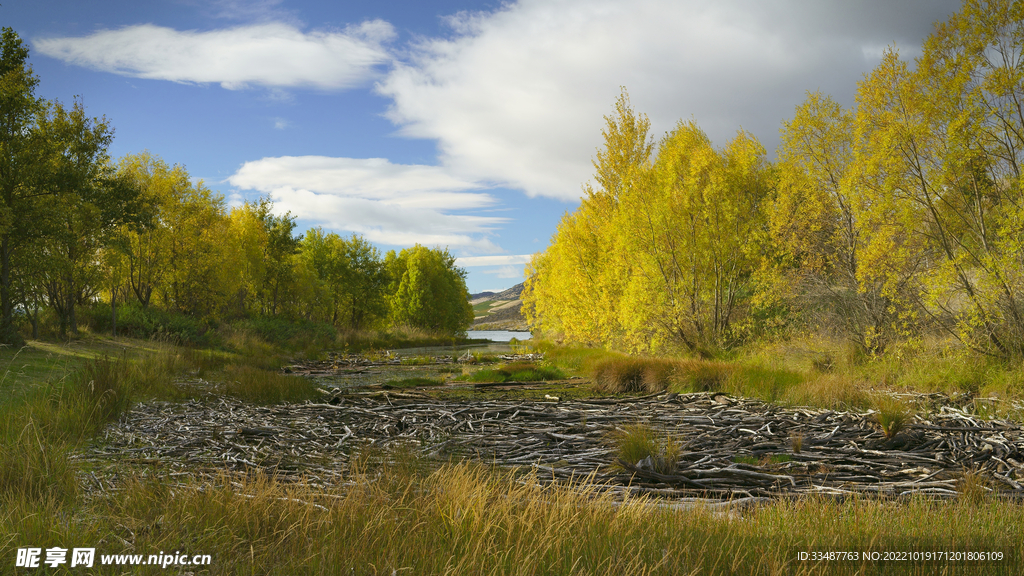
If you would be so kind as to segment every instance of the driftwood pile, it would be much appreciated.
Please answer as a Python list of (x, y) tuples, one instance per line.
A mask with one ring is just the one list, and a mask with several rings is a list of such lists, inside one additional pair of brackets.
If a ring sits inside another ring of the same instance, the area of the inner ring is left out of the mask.
[[(588, 481), (619, 491), (677, 497), (772, 497), (801, 494), (954, 497), (967, 477), (976, 486), (1012, 497), (1024, 497), (1024, 431), (1018, 424), (997, 420), (980, 420), (940, 397), (917, 397), (935, 406), (926, 418), (918, 416), (894, 439), (885, 439), (871, 414), (781, 407), (714, 394), (664, 394), (638, 398), (556, 402), (497, 400), (442, 401), (411, 392), (358, 398), (338, 394), (328, 402), (257, 407), (231, 399), (138, 405), (105, 432), (102, 441), (78, 456), (94, 463), (94, 470), (117, 474), (128, 464), (157, 466), (169, 474), (194, 474), (224, 470), (256, 470), (328, 484), (339, 480), (355, 452), (369, 445), (385, 448), (401, 445), (424, 456), (442, 459), (472, 458), (496, 465), (536, 470), (540, 482)], [(616, 438), (627, 425), (642, 423), (680, 443), (676, 469), (618, 461)], [(92, 480), (101, 490), (107, 481), (93, 473)]]

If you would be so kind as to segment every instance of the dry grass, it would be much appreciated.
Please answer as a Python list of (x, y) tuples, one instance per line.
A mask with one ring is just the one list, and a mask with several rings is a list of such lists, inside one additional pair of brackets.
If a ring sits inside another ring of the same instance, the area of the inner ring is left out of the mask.
[[(776, 503), (744, 512), (713, 513), (705, 509), (673, 510), (645, 498), (618, 503), (599, 488), (583, 486), (541, 487), (536, 476), (466, 463), (441, 464), (415, 460), (407, 454), (371, 454), (355, 459), (353, 471), (334, 486), (302, 481), (287, 483), (264, 476), (224, 476), (209, 481), (162, 477), (159, 467), (134, 475), (127, 465), (120, 471), (120, 483), (87, 498), (77, 492), (75, 474), (86, 471), (68, 454), (83, 437), (133, 398), (165, 394), (176, 370), (231, 374), (253, 391), (267, 385), (274, 395), (296, 383), (277, 381), (278, 374), (230, 365), (222, 367), (220, 358), (195, 358), (174, 349), (143, 362), (114, 360), (41, 387), (2, 408), (3, 444), (0, 448), (0, 541), (4, 548), (97, 545), (97, 554), (181, 552), (213, 555), (209, 574), (526, 574), (863, 574), (892, 573), (1018, 574), (1024, 558), (1024, 509), (1018, 504), (996, 500), (965, 475), (959, 500), (951, 503), (914, 499), (904, 502), (812, 499)], [(943, 565), (798, 562), (796, 550), (1000, 550), (1007, 554), (1011, 562)], [(721, 386), (752, 386), (763, 376), (762, 390), (775, 394), (787, 384), (784, 371), (741, 367), (728, 374)], [(637, 434), (637, 445), (646, 445), (647, 455), (676, 461), (679, 447), (649, 432), (650, 443)], [(154, 573), (152, 568), (96, 567), (90, 574)]]
[(720, 390), (731, 372), (731, 367), (724, 363), (699, 360), (681, 360), (619, 356), (612, 356), (593, 362), (590, 370), (595, 383), (605, 391), (616, 393), (632, 393), (657, 392), (670, 389), (687, 392)]
[(784, 391), (781, 396), (781, 401), (788, 404), (820, 407), (832, 409), (863, 409), (870, 405), (871, 399), (864, 382), (845, 374), (827, 373), (825, 374), (812, 374)]
[[(532, 476), (490, 470), (475, 464), (453, 463), (428, 471), (412, 466), (375, 467), (351, 474), (342, 487), (324, 488), (302, 482), (286, 484), (264, 476), (226, 476), (210, 482), (164, 482), (155, 477), (126, 480), (120, 491), (73, 505), (51, 502), (33, 503), (5, 496), (0, 509), (0, 540), (11, 546), (66, 546), (71, 542), (97, 543), (97, 554), (146, 553), (173, 550), (213, 556), (210, 574), (524, 574), (854, 574), (905, 573), (1017, 574), (1024, 549), (1018, 536), (1024, 528), (1020, 505), (983, 500), (975, 503), (852, 501), (843, 503), (813, 499), (772, 504), (740, 514), (721, 514), (698, 508), (676, 512), (644, 498), (619, 503), (595, 486), (541, 487)], [(795, 551), (840, 549), (861, 551), (964, 550), (1003, 550), (1013, 560), (1001, 563), (935, 564), (848, 562), (799, 562)], [(96, 567), (95, 574), (152, 573), (143, 569)]]

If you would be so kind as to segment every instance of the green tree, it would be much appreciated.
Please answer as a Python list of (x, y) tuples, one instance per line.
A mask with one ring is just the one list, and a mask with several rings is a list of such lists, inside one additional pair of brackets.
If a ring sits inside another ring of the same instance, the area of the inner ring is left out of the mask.
[(312, 307), (323, 311), (323, 319), (335, 325), (344, 325), (356, 330), (365, 328), (384, 316), (387, 310), (386, 294), (387, 276), (379, 251), (362, 237), (354, 234), (346, 239), (334, 233), (325, 234), (319, 227), (308, 231), (302, 239), (300, 249), (302, 259), (308, 268), (314, 271), (319, 287), (311, 293), (315, 301)]
[(126, 281), (134, 300), (143, 308), (149, 307), (156, 289), (163, 287), (173, 264), (168, 261), (171, 229), (182, 227), (175, 219), (179, 202), (188, 202), (193, 195), (189, 192), (193, 186), (185, 169), (180, 166), (169, 167), (162, 159), (147, 152), (137, 154), (129, 154), (119, 159), (117, 166), (118, 176), (130, 182), (140, 190), (143, 209), (143, 217), (139, 225), (124, 226), (111, 244), (111, 250), (123, 256)]
[(4, 27), (0, 41), (0, 343), (20, 345), (22, 340), (13, 323), (14, 286), (16, 272), (14, 265), (16, 254), (38, 234), (32, 224), (45, 212), (40, 197), (49, 193), (35, 185), (40, 174), (39, 159), (39, 137), (35, 130), (36, 117), (44, 103), (33, 94), (38, 81), (27, 61), (28, 51), (14, 30)]
[(431, 249), (417, 245), (397, 253), (389, 251), (385, 258), (385, 266), (390, 277), (389, 304), (391, 321), (395, 324), (423, 329), (442, 334), (456, 334), (464, 332), (474, 319), (465, 282), (466, 271), (454, 265), (456, 260), (447, 250)]
[(34, 223), (45, 235), (40, 256), (45, 259), (45, 284), (49, 303), (58, 315), (62, 336), (69, 328), (73, 336), (78, 334), (76, 307), (97, 293), (101, 277), (97, 254), (118, 227), (137, 220), (140, 212), (139, 191), (129, 181), (117, 177), (107, 155), (107, 150), (113, 135), (106, 119), (88, 118), (80, 101), (69, 109), (54, 101), (38, 116), (37, 129), (44, 145), (43, 158), (46, 175), (40, 178), (40, 186), (49, 192), (48, 215)]
[(237, 293), (238, 303), (242, 310), (251, 310), (264, 315), (274, 316), (292, 287), (294, 259), (299, 252), (302, 236), (293, 236), (296, 221), (291, 214), (273, 215), (273, 202), (265, 197), (253, 202), (248, 202), (231, 210), (230, 219), (236, 253), (240, 256), (240, 287)]

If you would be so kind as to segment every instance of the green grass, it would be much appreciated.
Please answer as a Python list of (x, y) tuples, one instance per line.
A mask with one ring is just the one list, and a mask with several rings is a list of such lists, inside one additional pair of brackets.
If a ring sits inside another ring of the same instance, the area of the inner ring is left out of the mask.
[(610, 357), (619, 357), (623, 355), (601, 349), (574, 347), (557, 347), (550, 343), (541, 341), (534, 343), (529, 344), (539, 351), (544, 353), (545, 362), (553, 366), (559, 367), (567, 372), (579, 375), (589, 374), (594, 363)]
[(420, 377), (391, 380), (386, 381), (381, 387), (385, 389), (402, 389), (423, 387), (438, 386), (443, 385), (442, 380)]
[(242, 400), (259, 404), (295, 403), (318, 398), (317, 386), (311, 379), (273, 372), (245, 365), (230, 365), (225, 368), (223, 389), (224, 393)]
[(526, 362), (518, 362), (491, 369), (482, 369), (467, 375), (461, 376), (455, 380), (481, 383), (488, 382), (534, 382), (566, 379), (565, 374), (556, 367), (542, 366)]
[(618, 447), (617, 458), (631, 465), (635, 465), (649, 458), (654, 471), (664, 474), (672, 474), (676, 472), (680, 451), (679, 445), (671, 436), (662, 437), (646, 424), (639, 423), (624, 426), (613, 433), (614, 440)]
[(734, 462), (760, 466), (769, 466), (783, 463), (791, 461), (792, 457), (786, 454), (767, 454), (760, 457), (760, 458), (752, 456), (735, 456), (733, 459)]
[(892, 439), (899, 433), (909, 424), (913, 417), (913, 411), (910, 405), (903, 401), (888, 395), (881, 395), (876, 402), (876, 419), (884, 435), (888, 439)]
[(473, 310), (474, 316), (479, 316), (484, 315), (489, 312), (490, 308), (495, 304), (495, 300), (489, 300), (473, 305)]

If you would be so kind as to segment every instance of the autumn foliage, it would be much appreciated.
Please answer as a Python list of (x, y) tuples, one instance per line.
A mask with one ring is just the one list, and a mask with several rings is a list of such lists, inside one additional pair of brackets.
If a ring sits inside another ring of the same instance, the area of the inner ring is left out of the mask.
[(945, 335), (976, 351), (1003, 358), (1024, 356), (1024, 184), (1021, 173), (1024, 137), (1024, 3), (1007, 0), (969, 0), (925, 41), (920, 57), (909, 63), (892, 47), (858, 86), (855, 108), (845, 109), (828, 96), (813, 91), (784, 125), (776, 162), (769, 164), (764, 148), (746, 131), (718, 149), (693, 121), (681, 122), (657, 144), (649, 137), (649, 120), (632, 109), (624, 90), (603, 132), (606, 142), (595, 160), (594, 185), (586, 184), (580, 208), (564, 217), (547, 251), (536, 255), (528, 268), (524, 309), (533, 325), (555, 339), (608, 346), (633, 352), (657, 352), (678, 349), (705, 356), (767, 334), (796, 328), (817, 330), (848, 339), (866, 354), (880, 354), (931, 333)]

